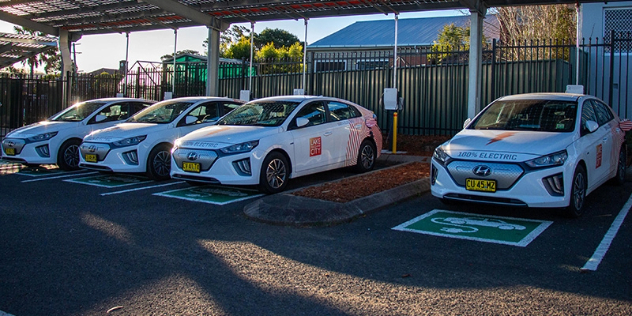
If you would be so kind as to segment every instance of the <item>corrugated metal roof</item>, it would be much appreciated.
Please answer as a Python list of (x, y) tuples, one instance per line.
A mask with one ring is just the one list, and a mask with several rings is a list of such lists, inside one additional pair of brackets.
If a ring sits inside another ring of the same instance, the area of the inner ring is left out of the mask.
[[(376, 21), (360, 21), (350, 25), (336, 32), (309, 45), (308, 48), (334, 48), (355, 47), (359, 48), (380, 47), (392, 47), (394, 44), (395, 20), (378, 20)], [(445, 25), (454, 24), (458, 26), (469, 26), (470, 22), (470, 16), (450, 16), (446, 17), (415, 18), (409, 19), (399, 19), (398, 24), (398, 46), (425, 46), (432, 45)], [(494, 15), (488, 15), (484, 21), (484, 33), (487, 38), (498, 38), (498, 21)]]

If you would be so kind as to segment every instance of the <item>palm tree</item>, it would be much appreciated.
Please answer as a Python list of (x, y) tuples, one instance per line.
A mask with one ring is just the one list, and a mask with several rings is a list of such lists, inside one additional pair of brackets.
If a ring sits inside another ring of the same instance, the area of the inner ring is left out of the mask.
[[(34, 69), (42, 65), (45, 65), (45, 69), (47, 73), (52, 72), (60, 69), (55, 69), (58, 63), (59, 57), (59, 51), (56, 47), (55, 49), (47, 50), (41, 53), (32, 56), (21, 63), (24, 65), (28, 64), (30, 71), (30, 77), (33, 78), (34, 73)], [(18, 34), (22, 35), (39, 36), (45, 36), (44, 33), (23, 27), (14, 26), (14, 31)]]

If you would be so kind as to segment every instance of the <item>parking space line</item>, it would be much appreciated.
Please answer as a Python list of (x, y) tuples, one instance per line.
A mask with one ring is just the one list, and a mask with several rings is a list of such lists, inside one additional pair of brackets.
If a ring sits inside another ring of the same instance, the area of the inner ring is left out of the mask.
[(613, 222), (599, 245), (592, 256), (580, 270), (584, 272), (589, 271), (596, 271), (598, 266), (601, 262), (604, 257), (622, 224), (629, 211), (632, 206), (632, 194), (617, 216)]
[(185, 181), (178, 181), (180, 182), (175, 182), (158, 185), (150, 186), (143, 187), (130, 189), (112, 192), (110, 192), (99, 194), (102, 196), (125, 193), (135, 191), (153, 188), (160, 187), (168, 186), (178, 184), (185, 183)]
[(155, 193), (153, 195), (190, 201), (218, 205), (224, 205), (263, 196), (264, 195), (255, 190), (246, 189), (240, 188), (219, 186), (215, 185), (206, 185), (204, 186), (196, 186), (188, 188)]
[(43, 178), (39, 178), (21, 181), (23, 183), (39, 181), (42, 181), (55, 179), (66, 178), (76, 176), (80, 176), (94, 174), (99, 173), (97, 172), (87, 172), (89, 173), (73, 174), (69, 174), (57, 176)]
[(15, 316), (11, 314), (10, 314), (0, 310), (0, 316)]
[(63, 171), (57, 168), (44, 168), (48, 171), (41, 173), (25, 173), (21, 171), (26, 171), (28, 172), (27, 168), (23, 168), (16, 174), (31, 177), (44, 177), (49, 176), (53, 174), (57, 174), (61, 173), (70, 174), (84, 173), (88, 171), (87, 169), (83, 169), (71, 171)]

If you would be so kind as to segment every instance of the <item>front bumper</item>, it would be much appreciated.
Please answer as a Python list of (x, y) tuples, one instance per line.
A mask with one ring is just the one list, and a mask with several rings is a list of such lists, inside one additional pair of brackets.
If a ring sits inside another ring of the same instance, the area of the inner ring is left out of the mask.
[[(172, 152), (171, 169), (171, 178), (178, 179), (218, 184), (233, 185), (255, 185), (259, 183), (259, 171), (261, 168), (261, 160), (256, 158), (256, 155), (252, 152), (230, 155), (218, 155), (214, 150), (195, 150), (183, 148), (178, 148)], [(184, 171), (183, 163), (200, 163), (200, 168), (199, 172), (191, 171)], [(196, 160), (190, 160), (193, 156)]]
[(50, 141), (42, 141), (30, 143), (25, 141), (24, 139), (10, 138), (5, 138), (2, 142), (2, 153), (1, 158), (4, 160), (23, 163), (34, 164), (55, 164), (57, 161), (55, 153), (51, 152), (51, 146)]
[[(541, 208), (565, 207), (569, 205), (570, 198), (569, 197), (570, 179), (569, 174), (564, 166), (535, 170), (529, 170), (520, 175), (512, 185), (504, 189), (499, 189), (495, 192), (484, 192), (467, 190), (464, 185), (458, 184), (447, 168), (443, 166), (433, 159), (431, 165), (431, 191), (432, 195), (441, 199), (518, 206), (523, 206)], [(547, 187), (547, 182), (543, 179), (555, 176), (561, 176), (563, 185), (563, 194), (557, 194), (551, 193), (551, 189)], [(494, 180), (493, 176), (488, 179)], [(476, 178), (473, 174), (472, 178)]]
[[(85, 142), (80, 145), (80, 158), (79, 167), (94, 170), (116, 172), (129, 173), (146, 172), (146, 155), (142, 155), (140, 146), (112, 147), (110, 144)], [(96, 158), (96, 162), (88, 158)]]

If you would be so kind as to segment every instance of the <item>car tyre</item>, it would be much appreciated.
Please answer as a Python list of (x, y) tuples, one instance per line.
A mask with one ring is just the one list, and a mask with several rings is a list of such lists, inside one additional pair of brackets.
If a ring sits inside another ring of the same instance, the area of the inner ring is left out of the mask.
[(627, 150), (625, 146), (623, 146), (620, 150), (617, 168), (617, 172), (616, 175), (614, 179), (614, 183), (618, 185), (622, 185), (624, 184), (626, 179), (627, 159)]
[(147, 175), (151, 178), (155, 180), (166, 180), (170, 179), (171, 159), (171, 147), (166, 144), (162, 144), (153, 148), (150, 153), (148, 157), (147, 164)]
[(587, 180), (585, 168), (580, 164), (576, 169), (572, 179), (571, 186), (571, 192), (570, 196), (571, 198), (569, 205), (565, 210), (566, 216), (573, 218), (578, 218), (583, 214), (584, 210), (584, 204), (586, 196), (586, 192)]
[(82, 141), (78, 139), (70, 139), (65, 142), (60, 146), (57, 157), (57, 164), (59, 168), (65, 171), (78, 170), (79, 168), (79, 147)]
[(373, 169), (375, 165), (377, 155), (375, 146), (370, 140), (366, 139), (361, 143), (358, 153), (356, 168), (357, 172), (365, 172), (369, 171)]
[(289, 166), (287, 158), (282, 154), (278, 152), (272, 152), (267, 155), (263, 162), (260, 174), (259, 190), (267, 194), (275, 194), (283, 191), (287, 185), (289, 174)]

